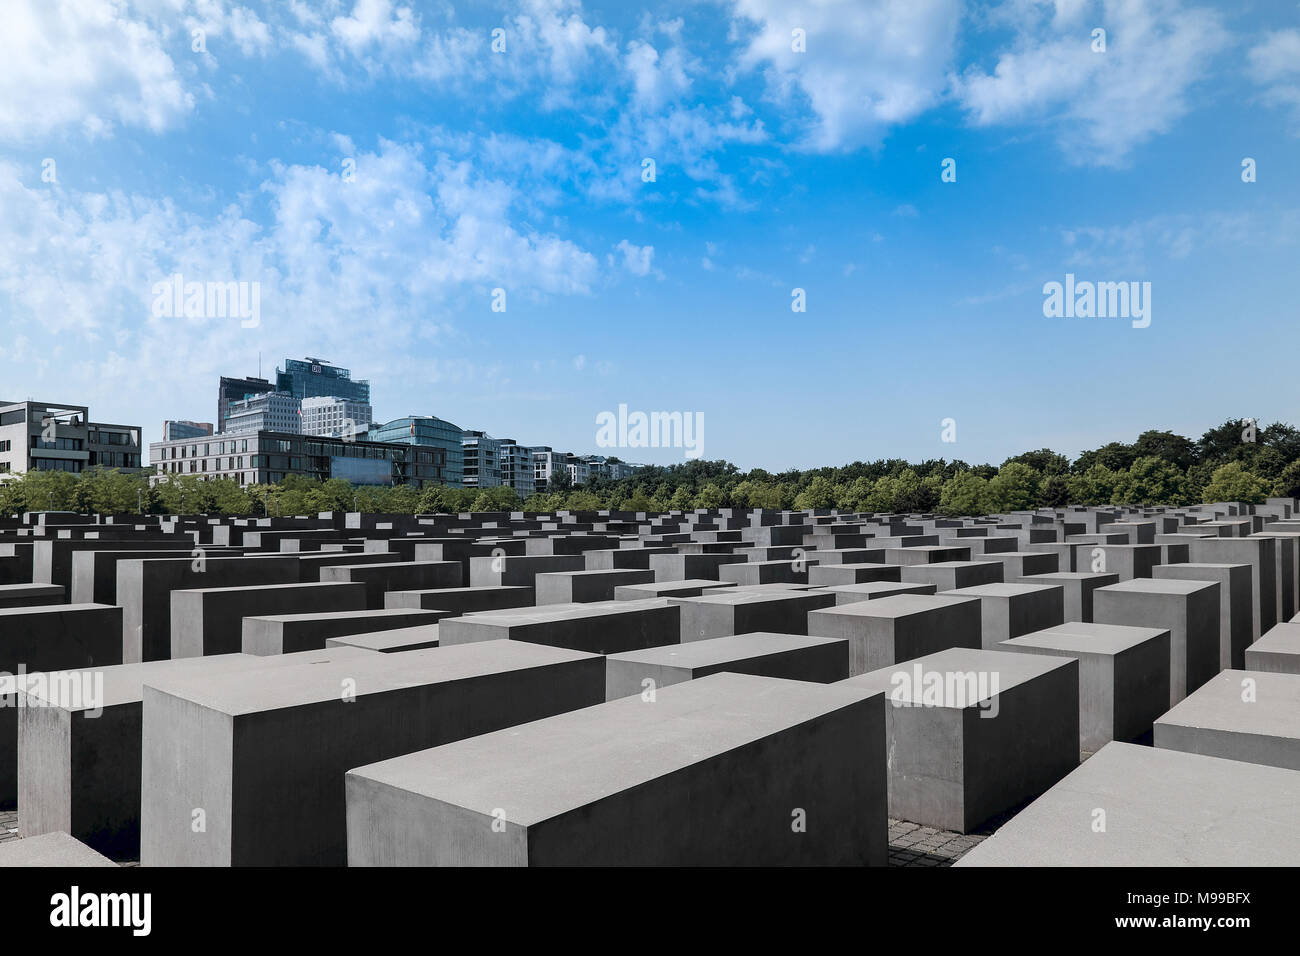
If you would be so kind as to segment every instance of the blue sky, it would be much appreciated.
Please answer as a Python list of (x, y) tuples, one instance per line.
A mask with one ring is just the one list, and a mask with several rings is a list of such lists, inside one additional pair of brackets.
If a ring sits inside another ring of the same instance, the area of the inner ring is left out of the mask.
[[(444, 3), (14, 0), (0, 47), (0, 397), (88, 403), (96, 418), (141, 424), (155, 441), (163, 418), (213, 420), (217, 376), (266, 373), (286, 357), (322, 356), (371, 381), (377, 419), (429, 413), (500, 436), (577, 452), (595, 451), (596, 415), (619, 407), (703, 414), (703, 456), (775, 470), (887, 457), (993, 460), (1043, 445), (1070, 454), (1156, 426), (1194, 436), (1229, 416), (1296, 422), (1297, 256), (1300, 252), (1300, 5), (1288, 2), (866, 2)], [(1126, 318), (1044, 318), (1044, 282), (1151, 282), (1151, 326), (1135, 329)], [(153, 315), (153, 285), (178, 272), (191, 282), (258, 282), (261, 320)], [(681, 462), (681, 449), (623, 449), (625, 459)], [(956, 421), (956, 443), (941, 442), (943, 419)], [(941, 182), (943, 159), (956, 160), (956, 182)], [(791, 312), (792, 289), (805, 290), (806, 312)], [(1242, 182), (1243, 159), (1255, 160), (1256, 182)], [(643, 159), (655, 160), (655, 182), (642, 182)], [(506, 290), (506, 311), (491, 311), (496, 288)]]

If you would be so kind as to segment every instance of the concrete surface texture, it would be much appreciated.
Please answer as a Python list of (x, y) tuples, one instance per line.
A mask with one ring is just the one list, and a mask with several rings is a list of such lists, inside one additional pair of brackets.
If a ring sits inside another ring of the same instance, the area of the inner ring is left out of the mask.
[(718, 674), (663, 689), (651, 703), (631, 697), (352, 770), (347, 774), (348, 858), (350, 865), (884, 865), (886, 856), (883, 696), (839, 685), (828, 686), (738, 674)]

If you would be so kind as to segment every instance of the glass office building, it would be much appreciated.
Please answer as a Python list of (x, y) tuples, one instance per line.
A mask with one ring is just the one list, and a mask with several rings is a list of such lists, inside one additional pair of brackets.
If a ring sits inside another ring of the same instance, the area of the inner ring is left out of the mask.
[(370, 404), (370, 383), (366, 380), (352, 380), (350, 370), (332, 365), (323, 360), (309, 357), (305, 360), (286, 359), (283, 369), (277, 369), (275, 390), (287, 394), (300, 401), (305, 398), (320, 396), (331, 396), (362, 404)]
[(435, 453), (434, 467), (438, 470), (434, 483), (456, 488), (463, 487), (464, 463), (462, 444), (462, 430), (454, 424), (433, 416), (409, 416), (388, 422), (370, 430), (367, 438), (373, 442), (399, 443), (416, 446), (420, 449)]

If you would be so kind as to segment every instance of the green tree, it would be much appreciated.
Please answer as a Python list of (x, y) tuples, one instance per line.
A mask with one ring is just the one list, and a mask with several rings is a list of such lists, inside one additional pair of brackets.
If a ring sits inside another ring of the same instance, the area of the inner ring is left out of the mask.
[(1180, 505), (1188, 503), (1186, 496), (1186, 476), (1184, 471), (1171, 462), (1155, 456), (1144, 456), (1136, 460), (1129, 470), (1118, 478), (1113, 490), (1110, 503), (1116, 505), (1134, 504), (1151, 505)]
[(1215, 469), (1210, 483), (1204, 491), (1204, 502), (1239, 502), (1255, 504), (1262, 503), (1268, 495), (1270, 486), (1268, 482), (1245, 469), (1240, 462), (1229, 462)]
[(972, 471), (961, 471), (945, 482), (942, 489), (938, 506), (938, 512), (951, 516), (974, 516), (987, 514), (992, 510), (989, 506), (988, 480)]
[(1195, 463), (1197, 456), (1197, 447), (1192, 441), (1185, 437), (1169, 431), (1149, 430), (1140, 434), (1132, 447), (1137, 458), (1152, 457), (1163, 459), (1183, 471)]
[(1110, 504), (1116, 488), (1122, 479), (1121, 474), (1101, 464), (1094, 464), (1081, 474), (1073, 475), (1069, 480), (1070, 499), (1073, 503), (1091, 506)]
[(716, 509), (722, 507), (724, 500), (724, 494), (721, 488), (711, 481), (703, 486), (694, 501), (694, 508)]
[(599, 498), (592, 492), (585, 490), (571, 491), (566, 497), (564, 509), (574, 512), (585, 512), (601, 510), (603, 506)]
[(991, 508), (995, 512), (1018, 511), (1031, 509), (1037, 504), (1039, 487), (1042, 477), (1037, 470), (1021, 462), (1010, 461), (1001, 468), (988, 484), (988, 491)]

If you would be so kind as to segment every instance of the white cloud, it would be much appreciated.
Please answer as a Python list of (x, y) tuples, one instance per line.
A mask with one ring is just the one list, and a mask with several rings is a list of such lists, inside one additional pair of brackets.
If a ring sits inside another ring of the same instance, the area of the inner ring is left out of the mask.
[[(1101, 4), (1069, 4), (1065, 17), (1058, 6), (1044, 2), (1015, 4), (1022, 14), (1014, 49), (1001, 55), (991, 73), (974, 66), (953, 80), (955, 94), (977, 126), (1042, 121), (1053, 124), (1059, 145), (1071, 162), (1078, 164), (1120, 165), (1133, 149), (1157, 134), (1167, 132), (1191, 107), (1189, 89), (1208, 74), (1211, 59), (1227, 42), (1218, 12), (1184, 5), (1178, 0), (1106, 0)], [(1093, 25), (1106, 29), (1106, 52), (1093, 52), (1091, 33)]]
[[(413, 148), (383, 142), (377, 152), (359, 155), (353, 182), (318, 166), (274, 164), (262, 190), (271, 214), (264, 225), (236, 204), (211, 217), (192, 214), (161, 198), (23, 184), (17, 167), (0, 163), (0, 328), (15, 361), (24, 361), (27, 387), (60, 394), (71, 380), (93, 401), (119, 409), (130, 395), (141, 409), (152, 396), (191, 394), (194, 381), (228, 373), (232, 361), (253, 362), (258, 349), (270, 356), (300, 353), (309, 346), (319, 354), (348, 355), (360, 334), (368, 341), (367, 364), (395, 380), (428, 381), (413, 344), (452, 333), (445, 317), (478, 308), (487, 316), (492, 287), (506, 288), (510, 304), (547, 295), (586, 294), (600, 277), (598, 259), (569, 240), (520, 223), (513, 186), (481, 177), (470, 165), (441, 159), (426, 165)], [(190, 282), (259, 282), (261, 325), (243, 329), (237, 319), (160, 318), (150, 314), (154, 285), (179, 271)], [(140, 369), (149, 369), (148, 388), (141, 389)]]
[(674, 100), (690, 91), (691, 81), (687, 75), (683, 52), (679, 46), (671, 47), (662, 55), (648, 43), (634, 40), (628, 44), (625, 59), (626, 67), (632, 77), (634, 103), (643, 109), (658, 110), (667, 102)]
[(1265, 87), (1264, 100), (1270, 104), (1291, 110), (1295, 132), (1300, 135), (1300, 29), (1291, 28), (1272, 32), (1250, 50), (1247, 55), (1248, 73), (1255, 82)]
[(357, 0), (350, 16), (333, 18), (330, 23), (330, 31), (340, 44), (354, 55), (360, 55), (377, 47), (382, 52), (414, 43), (419, 38), (420, 30), (417, 19), (409, 7), (394, 7), (390, 0)]
[(650, 274), (653, 267), (654, 247), (650, 245), (638, 246), (623, 238), (614, 248), (622, 254), (622, 266), (630, 273), (637, 276), (645, 276)]
[[(738, 37), (751, 33), (739, 59), (743, 69), (763, 68), (774, 97), (790, 104), (797, 92), (805, 96), (815, 115), (807, 132), (806, 145), (818, 151), (878, 144), (890, 127), (913, 119), (937, 103), (943, 91), (961, 14), (961, 0), (884, 0), (874, 3), (845, 0), (791, 3), (786, 0), (732, 0), (733, 31)], [(792, 30), (805, 31), (806, 53), (792, 50)]]
[(116, 125), (139, 127), (158, 133), (178, 123), (193, 108), (194, 98), (184, 87), (158, 29), (128, 14), (124, 5), (103, 0), (12, 0), (5, 4), (0, 45), (0, 140), (26, 142), (64, 128), (80, 126), (86, 136), (108, 135)]
[(219, 52), (219, 45), (216, 41), (228, 36), (244, 56), (260, 55), (268, 52), (273, 46), (270, 28), (254, 11), (246, 7), (236, 6), (227, 9), (223, 0), (194, 0), (192, 15), (185, 19), (186, 31), (190, 32), (197, 28), (203, 31), (208, 52), (215, 55)]

